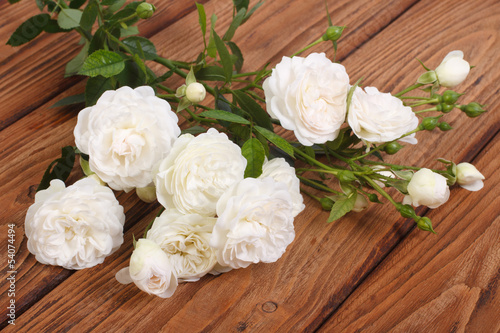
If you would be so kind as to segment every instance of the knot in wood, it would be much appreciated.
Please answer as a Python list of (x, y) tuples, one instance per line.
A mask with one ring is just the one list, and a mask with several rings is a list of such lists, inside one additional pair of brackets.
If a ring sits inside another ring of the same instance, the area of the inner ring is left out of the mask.
[(275, 311), (276, 311), (277, 307), (278, 307), (276, 303), (271, 301), (266, 301), (262, 306), (262, 310), (267, 313), (271, 313)]

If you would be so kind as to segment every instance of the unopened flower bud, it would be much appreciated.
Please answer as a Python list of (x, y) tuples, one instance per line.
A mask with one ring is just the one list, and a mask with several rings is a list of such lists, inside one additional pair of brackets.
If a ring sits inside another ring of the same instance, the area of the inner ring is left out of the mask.
[(397, 142), (389, 142), (384, 148), (384, 150), (387, 154), (392, 155), (396, 153), (401, 149), (403, 148), (403, 146)]
[(439, 129), (442, 131), (448, 131), (452, 129), (451, 125), (446, 122), (442, 122), (438, 124)]
[(326, 31), (326, 32), (322, 37), (323, 40), (325, 41), (329, 40), (332, 41), (336, 41), (340, 38), (345, 27), (346, 26), (329, 26)]
[(149, 186), (141, 188), (136, 188), (136, 193), (139, 198), (143, 201), (147, 203), (151, 203), (155, 201), (156, 201), (156, 190), (155, 186)]
[(368, 205), (369, 204), (367, 200), (363, 195), (359, 194), (358, 194), (356, 198), (355, 204), (353, 209), (351, 210), (355, 212), (360, 212), (365, 209)]
[(136, 9), (136, 13), (139, 18), (143, 19), (147, 19), (151, 17), (156, 10), (155, 6), (151, 4), (147, 3), (140, 3)]
[(411, 205), (407, 204), (398, 204), (396, 208), (400, 213), (402, 217), (407, 218), (415, 218), (416, 216), (415, 210), (414, 209)]
[(443, 96), (443, 100), (442, 101), (446, 104), (452, 105), (455, 104), (458, 99), (462, 94), (456, 92), (451, 90), (448, 90), (444, 92), (442, 96)]
[(433, 233), (436, 234), (436, 233), (433, 229), (431, 221), (428, 217), (422, 217), (418, 219), (417, 223), (417, 227), (422, 230), (424, 231), (428, 231)]
[(424, 84), (430, 84), (435, 82), (436, 80), (437, 82), (437, 77), (436, 72), (431, 70), (424, 73), (417, 79), (417, 83)]
[(451, 88), (459, 84), (464, 81), (468, 74), (470, 70), (470, 66), (468, 62), (463, 59), (464, 55), (462, 51), (453, 51), (447, 54), (439, 66), (435, 69), (440, 85), (442, 86)]
[(368, 194), (368, 199), (372, 202), (379, 202), (379, 199), (377, 195), (373, 193), (369, 193), (371, 194)]
[(440, 111), (443, 113), (448, 113), (454, 109), (455, 105), (451, 104), (452, 105), (443, 103), (439, 105), (440, 107)]
[(338, 178), (340, 182), (347, 183), (348, 183), (357, 179), (353, 172), (346, 170), (342, 170), (337, 174), (337, 178)]
[(193, 103), (198, 103), (204, 100), (206, 95), (206, 90), (204, 86), (200, 83), (196, 82), (189, 84), (186, 89), (186, 96), (189, 101)]
[(483, 109), (483, 106), (485, 105), (482, 105), (476, 102), (473, 102), (466, 105), (461, 105), (460, 108), (463, 112), (465, 112), (467, 116), (472, 118), (480, 115), (485, 112), (487, 111)]
[(323, 210), (330, 211), (334, 203), (335, 202), (331, 199), (326, 197), (320, 199), (320, 203), (323, 209)]
[(431, 131), (432, 130), (438, 125), (438, 121), (439, 117), (427, 117), (423, 119), (420, 125), (423, 129)]
[(462, 187), (470, 191), (477, 191), (484, 187), (483, 181), (485, 178), (477, 169), (474, 165), (465, 162), (463, 163), (459, 163), (456, 167), (456, 173), (457, 183)]

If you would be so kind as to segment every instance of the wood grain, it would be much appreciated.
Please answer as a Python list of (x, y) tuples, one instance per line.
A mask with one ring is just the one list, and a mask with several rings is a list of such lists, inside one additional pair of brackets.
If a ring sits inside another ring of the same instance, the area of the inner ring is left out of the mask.
[[(113, 277), (117, 270), (128, 265), (132, 234), (140, 235), (155, 213), (154, 208), (137, 202), (134, 195), (121, 193), (118, 198), (128, 212), (124, 245), (101, 266), (75, 272), (39, 264), (27, 250), (22, 229), (25, 211), (33, 199), (33, 189), (48, 163), (58, 155), (61, 146), (73, 143), (72, 131), (78, 110), (71, 108), (49, 109), (50, 104), (63, 97), (83, 90), (83, 82), (76, 82), (69, 90), (59, 87), (44, 95), (45, 100), (0, 131), (0, 174), (3, 180), (0, 184), (1, 219), (15, 223), (22, 242), (16, 257), (19, 262), (16, 301), (20, 306), (15, 328), (24, 331), (154, 331), (162, 329), (168, 331), (312, 331), (326, 323), (323, 329), (328, 332), (337, 315), (345, 313), (346, 327), (357, 318), (356, 308), (347, 307), (354, 289), (362, 290), (368, 280), (373, 284), (384, 282), (370, 276), (380, 274), (376, 267), (388, 256), (412, 238), (429, 239), (443, 249), (453, 238), (444, 231), (464, 215), (461, 229), (472, 223), (472, 217), (483, 218), (482, 212), (468, 213), (472, 206), (486, 207), (481, 198), (497, 193), (491, 190), (495, 184), (494, 163), (486, 171), (492, 179), (488, 189), (480, 194), (454, 190), (449, 204), (429, 214), (441, 235), (436, 237), (414, 230), (414, 223), (400, 218), (386, 206), (373, 206), (361, 214), (350, 214), (334, 224), (326, 224), (327, 213), (320, 210), (317, 204), (306, 198), (307, 209), (296, 220), (296, 238), (282, 259), (273, 264), (261, 264), (215, 277), (208, 276), (195, 283), (181, 285), (171, 299), (164, 300), (145, 294), (132, 285), (120, 286)], [(335, 22), (348, 25), (346, 37), (340, 44), (340, 56), (353, 82), (363, 75), (366, 84), (378, 86), (382, 91), (399, 90), (412, 83), (421, 71), (413, 57), (423, 58), (430, 67), (435, 67), (447, 52), (454, 49), (463, 49), (471, 63), (479, 65), (460, 88), (467, 89), (467, 101), (486, 101), (492, 111), (500, 105), (498, 94), (500, 53), (498, 49), (499, 7), (495, 1), (483, 1), (479, 4), (461, 1), (435, 3), (431, 1), (374, 1), (367, 5), (348, 0), (329, 3)], [(313, 7), (308, 1), (279, 1), (266, 2), (255, 18), (246, 23), (235, 36), (245, 55), (245, 70), (256, 69), (268, 62), (277, 63), (283, 54), (289, 54), (321, 35), (327, 25), (321, 0)], [(449, 313), (440, 310), (443, 305), (456, 307), (454, 314), (473, 317), (469, 324), (492, 321), (495, 315), (489, 309), (498, 302), (494, 292), (499, 285), (489, 278), (490, 287), (466, 281), (450, 285), (437, 297), (425, 299), (420, 312), (412, 308), (414, 297), (394, 305), (388, 300), (384, 305), (391, 311), (403, 311), (399, 321), (386, 317), (375, 325), (410, 330), (423, 314), (432, 316), (432, 320), (451, 330), (454, 324)], [(436, 166), (434, 159), (440, 156), (458, 161), (471, 160), (485, 148), (490, 150), (499, 128), (499, 115), (492, 112), (473, 122), (458, 112), (453, 112), (445, 117), (457, 130), (445, 133), (433, 132), (418, 136), (420, 144), (405, 151), (395, 159), (404, 163)], [(170, 25), (160, 26), (151, 38), (165, 57), (192, 59), (199, 51), (194, 46), (201, 45), (196, 12), (189, 12)], [(481, 246), (474, 241), (475, 229), (467, 228), (470, 249), (479, 253), (489, 246), (494, 251), (499, 231), (490, 232), (485, 221)], [(206, 1), (207, 14), (218, 12), (217, 29), (223, 29), (230, 22), (230, 9), (225, 1)], [(423, 258), (415, 273), (428, 272), (428, 264), (436, 265), (432, 256)], [(435, 274), (432, 279), (444, 285), (447, 277), (454, 275), (452, 269), (445, 275)], [(1, 304), (4, 304), (6, 283), (0, 282)], [(51, 72), (43, 80), (57, 80), (61, 73)], [(9, 97), (21, 106), (23, 98), (11, 92)], [(466, 262), (463, 256), (455, 255), (457, 267)], [(73, 46), (69, 41), (60, 50), (61, 55)], [(421, 29), (429, 21), (433, 22), (433, 29)], [(15, 80), (15, 73), (6, 73), (7, 80)], [(482, 164), (495, 155), (485, 153)], [(354, 305), (359, 297), (356, 291), (352, 296)], [(469, 206), (456, 209), (463, 202), (469, 202)], [(449, 20), (440, 19), (445, 10)], [(36, 47), (48, 48), (47, 41)], [(321, 45), (311, 51), (326, 50)], [(484, 278), (494, 275), (490, 269)], [(478, 299), (483, 306), (474, 307)], [(10, 65), (8, 59), (0, 68)], [(461, 321), (456, 329), (464, 327)], [(0, 314), (5, 319), (3, 307)]]

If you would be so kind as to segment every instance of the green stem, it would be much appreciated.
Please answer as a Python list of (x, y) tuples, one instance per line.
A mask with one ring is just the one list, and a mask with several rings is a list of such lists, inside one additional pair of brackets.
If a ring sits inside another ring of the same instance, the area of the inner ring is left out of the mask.
[(300, 188), (300, 191), (310, 197), (318, 201), (319, 203), (321, 199), (321, 198), (317, 196), (316, 196), (311, 193), (307, 191), (302, 188)]
[(295, 153), (299, 154), (300, 155), (308, 162), (312, 165), (315, 165), (320, 167), (326, 170), (330, 170), (334, 171), (335, 170), (326, 165), (320, 162), (306, 154), (296, 147), (293, 147)]
[(310, 180), (302, 176), (298, 175), (297, 174), (297, 178), (307, 185), (308, 184), (312, 184), (307, 186), (316, 187), (330, 193), (341, 194), (341, 192), (334, 190), (326, 186), (324, 186), (320, 184)]
[(321, 36), (321, 38), (312, 43), (300, 50), (294, 53), (291, 57), (297, 56), (299, 54), (320, 43), (324, 41), (324, 40)]
[(161, 89), (170, 93), (175, 94), (174, 90), (169, 88), (165, 86), (160, 84), (156, 84), (157, 87)]
[(416, 111), (413, 113), (418, 114), (428, 112), (437, 111), (437, 108), (435, 107), (431, 107), (433, 108), (423, 109), (425, 110)]
[(420, 102), (410, 105), (409, 106), (409, 107), (413, 107), (411, 108), (418, 106), (426, 104), (431, 104), (439, 102), (439, 100), (437, 99), (428, 99), (428, 100)]
[(413, 85), (412, 85), (400, 92), (393, 96), (398, 97), (399, 97), (403, 95), (408, 92), (418, 88), (424, 85), (425, 84), (417, 83)]
[(397, 206), (397, 204), (393, 198), (377, 184), (369, 177), (367, 176), (362, 176), (375, 190), (383, 196), (390, 202), (395, 206)]
[(429, 100), (429, 98), (428, 97), (412, 96), (402, 96), (398, 98), (403, 99), (409, 99), (424, 100)]

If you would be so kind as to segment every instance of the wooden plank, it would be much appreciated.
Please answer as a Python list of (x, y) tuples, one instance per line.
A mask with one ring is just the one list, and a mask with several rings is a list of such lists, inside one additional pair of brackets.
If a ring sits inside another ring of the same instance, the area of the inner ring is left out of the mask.
[(353, 332), (357, 331), (394, 332), (500, 332), (500, 321), (497, 316), (500, 305), (500, 291), (499, 287), (500, 273), (500, 218), (499, 214), (500, 192), (498, 185), (498, 157), (500, 153), (500, 135), (497, 135), (473, 162), (486, 178), (485, 187), (479, 192), (469, 192), (464, 189), (458, 189), (452, 192), (453, 197), (458, 196), (461, 201), (453, 201), (441, 209), (432, 211), (429, 215), (437, 224), (438, 236), (424, 234), (414, 230), (362, 284), (321, 328), (321, 332)]
[[(8, 126), (27, 114), (51, 100), (61, 92), (81, 81), (84, 77), (78, 76), (64, 79), (65, 64), (79, 53), (80, 47), (78, 43), (78, 34), (75, 32), (70, 34), (47, 34), (43, 33), (32, 42), (15, 48), (8, 45), (0, 45), (0, 94), (0, 130)], [(140, 21), (139, 26), (142, 36), (149, 37), (153, 35), (158, 31), (181, 19), (190, 12), (197, 11), (194, 2), (188, 1), (166, 1), (155, 0), (150, 2), (157, 5), (158, 13), (150, 19)], [(5, 1), (0, 8), (0, 35), (8, 38), (20, 24), (30, 17), (40, 13), (34, 1), (22, 1), (24, 2), (9, 6)], [(25, 99), (12, 97), (26, 92), (27, 86), (36, 98)], [(205, 0), (199, 2), (204, 4)]]
[[(376, 207), (363, 215), (366, 219), (360, 220), (359, 215), (346, 218), (336, 225), (328, 225), (323, 222), (328, 214), (310, 208), (297, 219), (297, 238), (290, 250), (278, 263), (267, 265), (256, 265), (251, 268), (228, 273), (216, 278), (208, 277), (197, 283), (182, 285), (173, 298), (167, 301), (147, 296), (132, 286), (126, 287), (118, 285), (113, 278), (114, 272), (127, 264), (131, 249), (131, 233), (139, 233), (148, 222), (145, 218), (127, 233), (127, 244), (106, 261), (106, 269), (98, 268), (75, 273), (19, 318), (19, 323), (24, 329), (67, 328), (78, 323), (78, 327), (109, 329), (114, 328), (169, 328), (190, 325), (195, 329), (215, 329), (219, 328), (248, 329), (280, 328), (284, 330), (291, 327), (316, 327), (344, 297), (348, 295), (357, 282), (389, 251), (391, 242), (395, 243), (403, 234), (396, 230), (402, 224), (408, 231), (412, 224), (406, 221), (402, 222), (392, 215), (384, 222), (379, 220), (386, 208)], [(350, 64), (359, 67), (366, 63), (366, 56), (382, 48), (370, 42), (353, 54), (354, 59)], [(482, 135), (491, 137), (491, 132), (483, 130), (471, 138), (465, 148), (470, 151), (479, 150), (481, 146), (475, 147)], [(71, 132), (72, 120), (64, 120), (58, 128), (50, 130), (51, 134), (62, 132), (60, 139)], [(481, 85), (477, 94), (484, 93), (485, 85), (496, 80), (492, 73)], [(2, 139), (22, 128), (21, 124), (8, 129)], [(422, 152), (411, 156), (411, 160), (426, 159)], [(350, 26), (355, 27), (356, 21), (354, 16), (346, 20)], [(13, 157), (22, 148), (18, 148), (3, 156)], [(46, 165), (32, 160), (40, 171)], [(387, 63), (382, 66), (386, 69), (397, 67)], [(27, 294), (33, 284), (26, 284), (25, 289)], [(463, 118), (457, 117), (457, 125), (463, 124)], [(377, 62), (366, 65), (367, 72)], [(408, 20), (393, 24), (408, 25)], [(314, 282), (320, 279), (324, 284), (319, 286)], [(460, 150), (455, 147), (450, 153), (456, 153)], [(306, 200), (309, 207), (314, 207), (312, 202)], [(466, 131), (474, 126), (465, 126)], [(498, 105), (498, 99), (491, 105)], [(32, 136), (29, 142), (36, 140)]]

